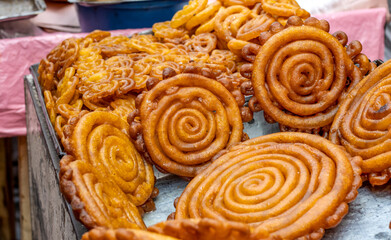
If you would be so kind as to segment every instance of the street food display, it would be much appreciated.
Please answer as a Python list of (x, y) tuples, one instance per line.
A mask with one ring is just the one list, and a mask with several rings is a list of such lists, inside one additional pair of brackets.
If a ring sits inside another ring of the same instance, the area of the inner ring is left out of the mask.
[[(350, 41), (344, 32), (329, 33), (329, 22), (312, 17), (293, 0), (221, 0), (210, 3), (206, 0), (190, 0), (188, 5), (174, 15), (171, 21), (154, 23), (151, 34), (136, 34), (132, 36), (113, 36), (108, 32), (97, 30), (83, 37), (67, 39), (54, 48), (40, 63), (38, 73), (49, 119), (67, 155), (61, 159), (60, 188), (78, 220), (91, 230), (82, 237), (86, 240), (99, 239), (251, 239), (322, 239), (326, 229), (336, 227), (348, 211), (348, 204), (355, 199), (363, 180), (369, 180), (374, 185), (385, 184), (391, 177), (388, 105), (389, 98), (390, 62), (378, 67), (361, 52), (363, 46), (357, 41)], [(156, 177), (153, 166), (159, 171), (173, 174), (190, 181), (176, 204), (175, 220), (168, 220), (146, 228), (142, 215), (155, 209), (154, 200), (160, 191), (155, 187)], [(266, 122), (279, 124), (281, 132), (250, 139), (244, 131), (243, 123), (252, 121), (254, 112), (263, 111)]]
[(359, 156), (363, 158), (362, 170), (366, 177), (372, 185), (382, 185), (387, 183), (391, 177), (390, 144), (390, 92), (389, 88), (391, 81), (391, 62), (388, 61), (377, 68), (356, 86), (350, 93), (346, 100), (342, 103), (331, 128), (330, 140), (345, 147), (348, 152), (354, 156)]

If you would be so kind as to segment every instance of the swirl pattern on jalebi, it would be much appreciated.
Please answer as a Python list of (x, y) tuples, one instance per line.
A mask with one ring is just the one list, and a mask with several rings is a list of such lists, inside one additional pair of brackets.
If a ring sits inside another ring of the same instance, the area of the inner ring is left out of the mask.
[(67, 155), (61, 160), (60, 183), (61, 190), (68, 202), (70, 202), (76, 217), (88, 228), (92, 228), (102, 226), (113, 228), (145, 228), (144, 224), (137, 208), (110, 178), (101, 178), (95, 168), (90, 164), (81, 160), (75, 160), (71, 155)]
[[(259, 51), (254, 62), (252, 77), (252, 81), (255, 95), (265, 113), (280, 124), (294, 128), (309, 129), (323, 127), (331, 124), (338, 108), (337, 104), (347, 87), (355, 85), (362, 78), (360, 72), (351, 59), (344, 47), (337, 38), (327, 32), (328, 24), (312, 18), (305, 22), (303, 26), (293, 26), (282, 30), (267, 39), (265, 43)], [(314, 28), (312, 22), (318, 25)], [(348, 75), (351, 79), (347, 80)]]
[(177, 203), (175, 219), (198, 218), (209, 218), (247, 223), (254, 227), (258, 239), (273, 239), (273, 237), (284, 239), (295, 239), (311, 234), (311, 239), (320, 239), (323, 235), (324, 229), (336, 226), (349, 209), (347, 203), (355, 199), (358, 189), (361, 185), (360, 171), (361, 158), (352, 158), (340, 147), (321, 137), (303, 133), (277, 133), (248, 140), (230, 149), (220, 157), (214, 160), (212, 164), (189, 183)]
[(172, 78), (162, 81), (148, 91), (141, 104), (140, 110), (143, 138), (149, 154), (157, 166), (166, 171), (185, 177), (194, 177), (200, 169), (205, 167), (213, 156), (225, 148), (240, 142), (243, 128), (239, 109), (232, 95), (219, 82), (194, 74), (180, 74)]
[(374, 185), (384, 185), (391, 177), (391, 135), (390, 131), (391, 117), (391, 62), (386, 62), (375, 70), (365, 78), (349, 93), (347, 98), (341, 105), (330, 131), (330, 140), (345, 147), (349, 153), (355, 156), (359, 156), (363, 158), (363, 173), (368, 174), (369, 181)]
[(108, 112), (92, 112), (83, 116), (76, 125), (72, 135), (73, 151), (72, 153), (76, 159), (88, 162), (101, 174), (101, 177), (111, 178), (136, 206), (144, 204), (150, 197), (154, 188), (154, 176), (152, 166), (143, 160), (131, 141), (128, 133), (129, 129), (127, 122), (123, 120), (118, 116)]

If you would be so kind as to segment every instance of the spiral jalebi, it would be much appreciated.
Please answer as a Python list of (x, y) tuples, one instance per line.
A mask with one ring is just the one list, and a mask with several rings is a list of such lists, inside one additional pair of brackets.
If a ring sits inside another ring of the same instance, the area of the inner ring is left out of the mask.
[(137, 151), (130, 139), (128, 131), (129, 127), (127, 123), (118, 116), (108, 112), (91, 112), (82, 117), (76, 125), (72, 135), (73, 153), (76, 159), (88, 162), (104, 177), (111, 178), (130, 199), (137, 207), (144, 204), (150, 197), (154, 188), (154, 176), (152, 166), (143, 160), (143, 159)]
[(142, 134), (148, 153), (156, 165), (163, 170), (185, 177), (193, 177), (208, 164), (212, 157), (220, 151), (241, 141), (243, 127), (239, 110), (235, 101), (231, 94), (219, 82), (194, 74), (180, 74), (172, 78), (162, 81), (152, 88), (144, 97), (140, 107), (140, 114), (142, 126)]
[(200, 218), (210, 218), (222, 221), (226, 220), (248, 224), (255, 228), (256, 239), (294, 239), (311, 236), (311, 239), (320, 239), (324, 233), (324, 229), (335, 227), (348, 211), (348, 203), (356, 198), (357, 190), (361, 185), (360, 170), (361, 158), (352, 158), (340, 147), (321, 137), (303, 133), (277, 133), (248, 140), (230, 149), (214, 161), (210, 166), (197, 176), (187, 185), (176, 206), (175, 219)]
[(372, 185), (382, 185), (388, 182), (391, 177), (391, 163), (390, 159), (391, 153), (390, 135), (391, 111), (390, 104), (391, 98), (390, 94), (391, 78), (391, 62), (386, 62), (375, 70), (365, 78), (349, 93), (347, 98), (341, 105), (330, 130), (330, 139), (335, 143), (340, 144), (346, 148), (348, 152), (354, 156), (359, 156), (364, 159), (362, 169), (364, 174), (368, 176), (369, 180)]
[(60, 173), (60, 184), (61, 190), (68, 202), (72, 202), (72, 207), (76, 217), (89, 229), (102, 226), (114, 228), (145, 228), (144, 224), (137, 208), (126, 196), (116, 184), (110, 179), (100, 177), (96, 170), (90, 163), (80, 160), (75, 160), (71, 155), (67, 155), (62, 158), (60, 164), (61, 168)]

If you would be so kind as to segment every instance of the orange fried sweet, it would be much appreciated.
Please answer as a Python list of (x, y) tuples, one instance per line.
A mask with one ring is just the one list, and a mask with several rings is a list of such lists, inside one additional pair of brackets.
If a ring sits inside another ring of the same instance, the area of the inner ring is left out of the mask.
[(176, 238), (170, 237), (165, 235), (154, 233), (148, 231), (131, 228), (111, 229), (100, 227), (102, 228), (95, 228), (84, 234), (83, 235), (81, 240), (179, 240)]
[(224, 152), (206, 169), (195, 177), (188, 185), (180, 197), (176, 207), (175, 219), (202, 218), (210, 218), (222, 221), (230, 221), (248, 224), (254, 228), (253, 239), (321, 239), (326, 229), (335, 227), (348, 211), (348, 203), (356, 198), (357, 190), (361, 185), (360, 170), (361, 158), (352, 158), (340, 147), (321, 137), (303, 133), (277, 133), (251, 139), (239, 144)]
[(201, 11), (207, 6), (208, 0), (190, 0), (188, 4), (183, 7), (183, 9), (175, 13), (175, 14), (171, 20), (171, 25), (173, 28), (177, 28), (185, 24), (195, 15)]
[(96, 111), (84, 115), (77, 123), (72, 134), (72, 154), (76, 159), (87, 162), (93, 166), (102, 178), (110, 178), (124, 192), (131, 202), (137, 206), (144, 204), (150, 197), (154, 188), (154, 176), (152, 166), (146, 162), (140, 155), (131, 141), (129, 135), (129, 125), (120, 117), (110, 112)]
[(226, 221), (220, 221), (213, 219), (203, 218), (198, 219), (189, 219), (171, 220), (159, 223), (149, 227), (148, 230), (153, 232), (170, 236), (180, 239), (187, 240), (200, 240), (198, 239), (207, 240), (246, 240), (253, 239), (251, 235), (252, 229), (247, 225), (242, 223)]
[(165, 21), (167, 22), (160, 22), (156, 23), (152, 26), (152, 30), (154, 34), (155, 37), (163, 39), (166, 38), (180, 38), (185, 36), (186, 34), (187, 36), (187, 31), (184, 29), (175, 28), (171, 27), (171, 25), (170, 21)]
[(242, 136), (243, 126), (238, 106), (230, 92), (222, 85), (216, 81), (196, 74), (181, 74), (160, 82), (144, 95), (140, 108), (140, 113), (142, 128), (142, 135), (148, 154), (156, 165), (165, 171), (184, 177), (193, 177), (210, 163), (211, 158), (221, 150), (240, 142)]
[(221, 7), (221, 3), (218, 1), (216, 1), (212, 3), (207, 5), (206, 8), (199, 12), (189, 20), (186, 24), (186, 29), (190, 30), (199, 25), (203, 25), (204, 24), (213, 18), (217, 12), (218, 12)]
[(251, 234), (252, 230), (248, 225), (240, 223), (225, 221), (220, 221), (212, 219), (205, 219), (188, 219), (164, 221), (148, 228), (148, 231), (132, 228), (111, 229), (100, 227), (93, 229), (83, 235), (82, 240), (175, 240), (201, 240), (256, 240)]
[(345, 147), (350, 154), (354, 156), (359, 156), (363, 158), (363, 173), (368, 176), (369, 181), (373, 185), (382, 185), (388, 182), (391, 177), (391, 147), (390, 143), (391, 136), (390, 132), (391, 116), (391, 110), (390, 106), (391, 102), (390, 90), (391, 82), (391, 62), (386, 62), (376, 69), (366, 77), (352, 90), (341, 104), (331, 128), (330, 133), (330, 140)]
[(264, 11), (273, 15), (284, 17), (296, 16), (300, 17), (304, 19), (310, 17), (310, 14), (305, 10), (301, 8), (300, 7), (298, 3), (294, 0), (263, 0), (262, 3), (262, 7)]
[(75, 160), (71, 155), (67, 155), (62, 158), (60, 164), (61, 168), (60, 173), (60, 187), (62, 192), (67, 200), (71, 205), (76, 217), (89, 229), (96, 227), (103, 226), (113, 228), (145, 228), (144, 224), (137, 208), (126, 196), (116, 184), (109, 178), (102, 178), (91, 164), (85, 161), (79, 160)]
[[(258, 49), (249, 49), (243, 48), (244, 58), (251, 60), (251, 54), (256, 54), (252, 75), (252, 81), (255, 95), (263, 111), (272, 119), (282, 125), (298, 129), (307, 130), (324, 127), (331, 124), (337, 111), (339, 102), (343, 100), (347, 91), (356, 85), (362, 78), (361, 72), (354, 64), (344, 45), (335, 37), (327, 32), (329, 27), (327, 21), (310, 18), (303, 22), (299, 17), (290, 17), (286, 29), (278, 23), (274, 23), (268, 32), (264, 32), (260, 36), (263, 46)], [(247, 55), (244, 50), (249, 50)]]

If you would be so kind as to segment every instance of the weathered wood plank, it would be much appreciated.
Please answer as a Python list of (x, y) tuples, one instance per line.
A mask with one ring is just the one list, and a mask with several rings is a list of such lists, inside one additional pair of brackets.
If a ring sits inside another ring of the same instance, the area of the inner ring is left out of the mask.
[(19, 183), (20, 217), (21, 240), (31, 240), (31, 217), (30, 212), (29, 183), (28, 172), (29, 174), (28, 166), (27, 145), (27, 141), (26, 136), (18, 137), (18, 169)]
[(0, 239), (4, 239), (6, 240), (11, 239), (11, 228), (9, 220), (9, 214), (7, 206), (8, 197), (9, 189), (8, 191), (7, 176), (7, 169), (5, 145), (5, 140), (1, 138), (0, 139)]
[(30, 194), (30, 199), (32, 239), (76, 239), (76, 234), (73, 228), (70, 215), (68, 211), (59, 188), (57, 173), (53, 165), (52, 160), (59, 161), (58, 157), (53, 153), (54, 149), (47, 146), (53, 143), (48, 143), (44, 136), (43, 131), (47, 131), (47, 129), (42, 129), (39, 123), (37, 112), (35, 110), (30, 93), (29, 86), (32, 90), (32, 94), (36, 94), (35, 90), (32, 85), (32, 80), (27, 79), (25, 82), (27, 137), (27, 145), (29, 172)]

